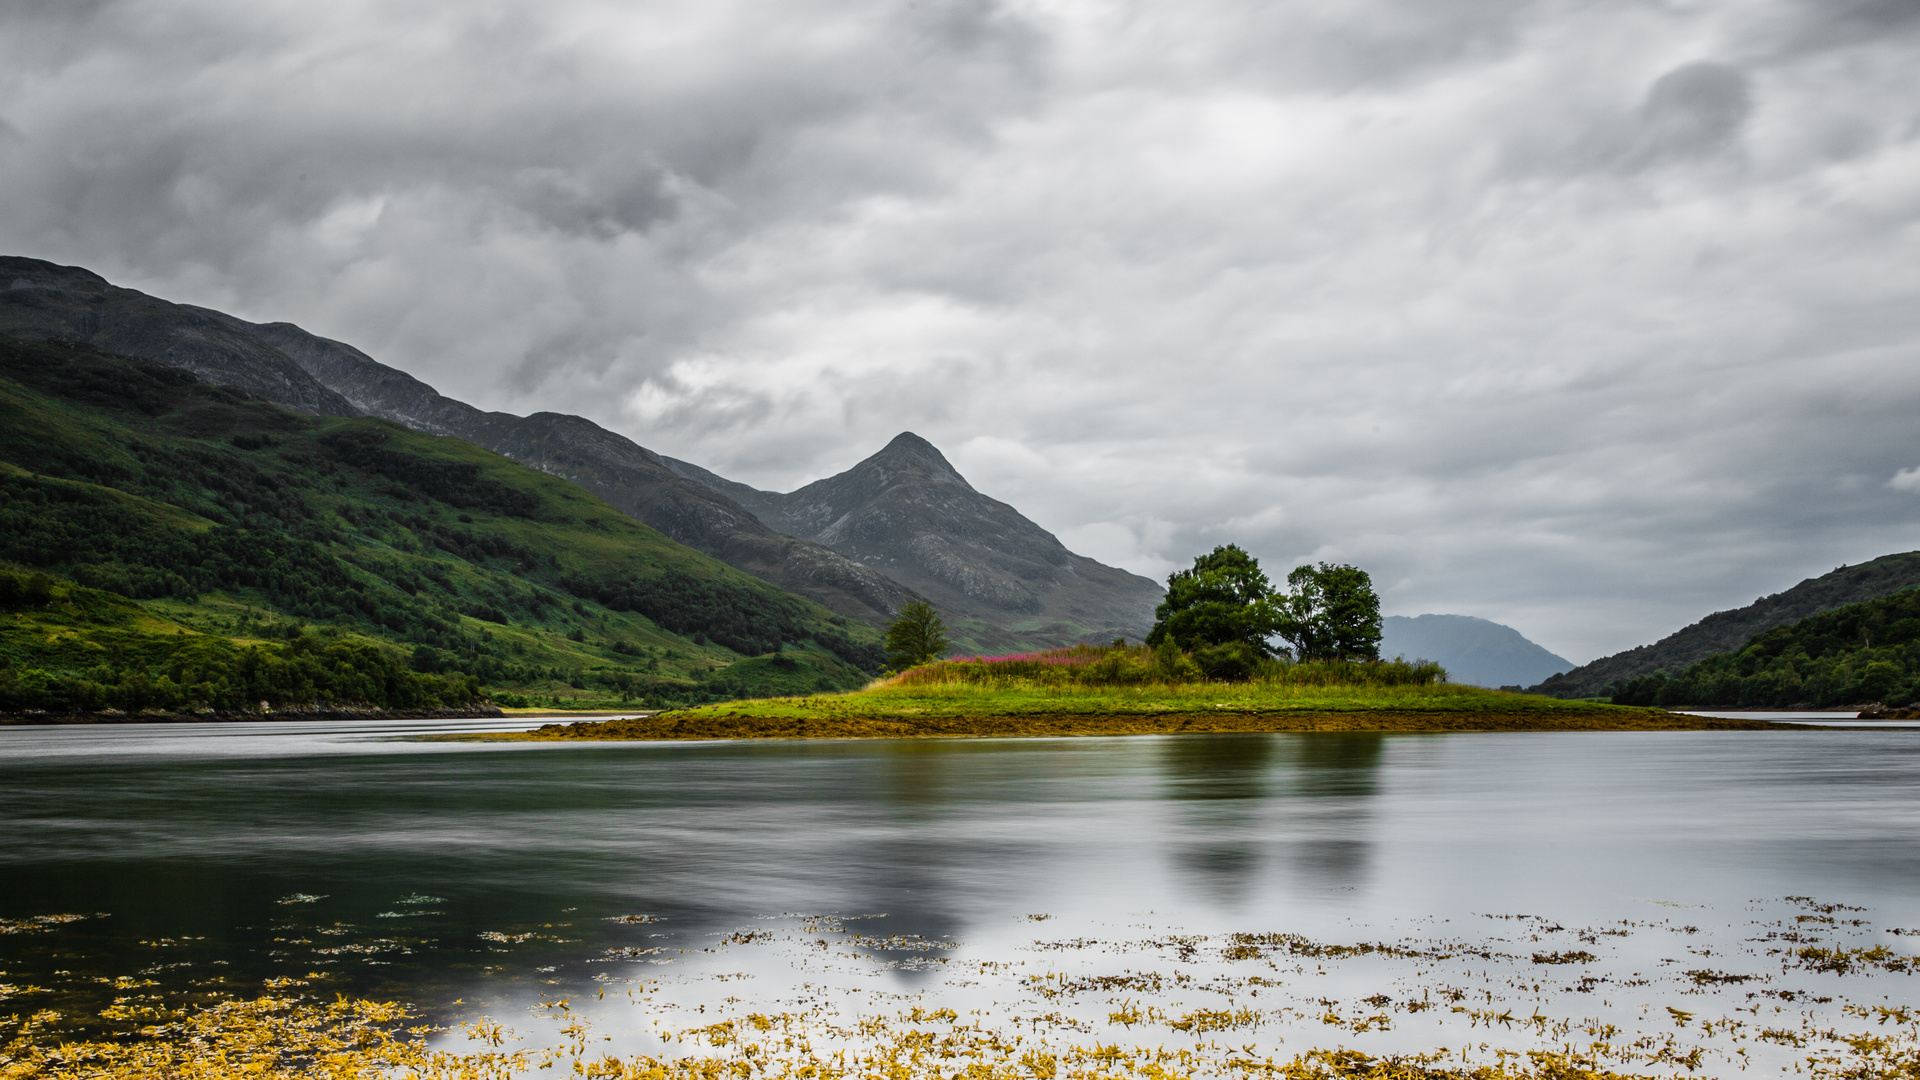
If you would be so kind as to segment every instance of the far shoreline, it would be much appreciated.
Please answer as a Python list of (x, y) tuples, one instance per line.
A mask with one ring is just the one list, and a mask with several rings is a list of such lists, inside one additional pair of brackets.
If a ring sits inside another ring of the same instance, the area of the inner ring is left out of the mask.
[(117, 726), (162, 726), (192, 724), (242, 724), (319, 722), (359, 722), (495, 720), (602, 720), (653, 715), (657, 710), (587, 710), (575, 711), (543, 709), (518, 710), (486, 706), (468, 709), (394, 710), (347, 707), (294, 707), (265, 711), (184, 713), (152, 711), (134, 713), (46, 714), (0, 714), (0, 728), (15, 727)]

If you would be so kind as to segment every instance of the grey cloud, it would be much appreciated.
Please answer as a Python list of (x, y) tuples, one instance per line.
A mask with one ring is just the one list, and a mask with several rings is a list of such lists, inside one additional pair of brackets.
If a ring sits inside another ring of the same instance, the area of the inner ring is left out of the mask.
[(1876, 43), (1920, 33), (1920, 4), (1912, 0), (1801, 0), (1789, 7), (1773, 30), (1778, 36), (1777, 50), (1785, 54), (1828, 51), (1866, 43)]
[(680, 203), (667, 188), (665, 175), (661, 170), (630, 167), (615, 175), (585, 175), (552, 166), (532, 166), (517, 171), (511, 178), (512, 201), (520, 208), (557, 231), (606, 241), (627, 232), (645, 232), (651, 226), (675, 215)]
[(1214, 69), (1214, 78), (1227, 71), (1286, 91), (1343, 93), (1371, 88), (1392, 88), (1435, 78), (1465, 66), (1504, 56), (1516, 47), (1527, 26), (1551, 4), (1494, 0), (1379, 0), (1333, 5), (1297, 2), (1248, 5), (1236, 4), (1181, 6), (1194, 15), (1205, 12), (1222, 39), (1221, 59), (1232, 66)]
[(1716, 60), (1696, 60), (1679, 65), (1653, 79), (1636, 101), (1599, 102), (1575, 99), (1522, 107), (1502, 151), (1503, 168), (1516, 177), (1603, 175), (1627, 176), (1659, 166), (1705, 162), (1737, 149), (1740, 136), (1755, 110), (1751, 76), (1737, 66)]
[(1737, 68), (1711, 61), (1698, 61), (1681, 66), (1660, 77), (1651, 87), (1641, 114), (1641, 144), (1635, 156), (1643, 160), (1696, 157), (1726, 148), (1737, 136), (1753, 110), (1748, 77)]

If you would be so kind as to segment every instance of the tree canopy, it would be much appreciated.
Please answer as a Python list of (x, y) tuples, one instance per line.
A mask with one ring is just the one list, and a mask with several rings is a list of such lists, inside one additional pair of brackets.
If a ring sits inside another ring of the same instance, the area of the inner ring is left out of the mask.
[(1273, 636), (1287, 641), (1296, 660), (1378, 660), (1381, 625), (1379, 602), (1367, 573), (1353, 566), (1324, 563), (1298, 567), (1287, 576), (1288, 591), (1276, 591), (1254, 557), (1235, 545), (1225, 545), (1195, 559), (1193, 568), (1169, 575), (1167, 599), (1156, 609), (1157, 620), (1146, 640), (1149, 645), (1186, 650), (1213, 677), (1242, 678), (1258, 659), (1274, 657)]
[(887, 627), (885, 640), (889, 666), (903, 670), (938, 659), (948, 651), (950, 644), (945, 625), (932, 605), (923, 601), (914, 601), (903, 606)]
[(1277, 634), (1290, 643), (1297, 660), (1339, 659), (1357, 661), (1378, 661), (1382, 634), (1379, 599), (1366, 572), (1352, 565), (1324, 563), (1299, 566), (1288, 575), (1289, 592), (1278, 602)]
[(1156, 609), (1156, 622), (1145, 641), (1155, 647), (1166, 641), (1189, 652), (1215, 647), (1241, 644), (1258, 657), (1272, 657), (1273, 651), (1267, 640), (1277, 629), (1273, 587), (1254, 557), (1235, 545), (1224, 545), (1196, 558), (1192, 568), (1169, 575), (1167, 597)]

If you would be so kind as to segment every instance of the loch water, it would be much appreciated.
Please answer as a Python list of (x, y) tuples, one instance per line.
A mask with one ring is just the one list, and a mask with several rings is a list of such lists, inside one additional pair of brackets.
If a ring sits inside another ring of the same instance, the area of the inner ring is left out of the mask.
[[(1722, 976), (1720, 1009), (1789, 1009), (1817, 1000), (1906, 1002), (1917, 984), (1900, 970), (1813, 971), (1778, 940), (1915, 953), (1920, 925), (1920, 732), (1900, 730), (1460, 734), (1298, 734), (1046, 739), (554, 744), (445, 740), (446, 734), (517, 725), (516, 721), (0, 728), (0, 929), (0, 1013), (49, 1007), (83, 1018), (115, 999), (247, 993), (278, 977), (334, 992), (406, 1000), (438, 1018), (522, 1012), (543, 999), (593, 1000), (614, 1046), (730, 1003), (783, 1009), (833, 996), (1024, 1009), (1097, 1034), (1117, 1001), (1155, 1001), (1169, 1016), (1208, 1000), (1203, 977), (1154, 994), (1011, 1000), (1050, 977), (1131, 978), (1158, 964), (1213, 964), (1219, 1000), (1279, 1008), (1257, 1039), (1421, 1046), (1427, 1015), (1312, 1031), (1312, 1010), (1349, 1017), (1361, 999), (1405, 1002), (1439, 984), (1499, 1000), (1644, 1016)], [(1288, 949), (1224, 948), (1231, 941), (1408, 942), (1402, 966), (1367, 957), (1343, 967)], [(1235, 957), (1263, 962), (1271, 980), (1231, 981)], [(1526, 1041), (1510, 1024), (1477, 1037)]]

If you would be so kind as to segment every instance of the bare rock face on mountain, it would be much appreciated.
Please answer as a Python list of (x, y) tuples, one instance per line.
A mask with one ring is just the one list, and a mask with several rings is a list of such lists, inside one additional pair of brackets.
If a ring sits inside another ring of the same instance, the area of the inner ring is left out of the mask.
[(1542, 681), (1530, 691), (1565, 698), (1602, 695), (1617, 683), (1663, 670), (1674, 673), (1711, 655), (1743, 647), (1755, 635), (1844, 605), (1875, 599), (1920, 585), (1920, 551), (1884, 556), (1862, 565), (1844, 566), (1738, 609), (1715, 613), (1655, 643), (1605, 657)]
[(622, 511), (674, 539), (850, 618), (881, 624), (916, 595), (880, 573), (820, 545), (780, 535), (731, 500), (670, 470), (653, 452), (579, 417), (540, 413), (525, 417), (481, 410), (439, 394), (432, 387), (353, 348), (286, 323), (252, 324), (217, 311), (168, 302), (114, 286), (89, 271), (26, 258), (0, 257), (0, 332), (19, 337), (81, 340), (109, 350), (190, 370), (211, 382), (242, 387), (268, 400), (319, 415), (376, 416), (430, 433), (454, 436), (583, 485)]
[(844, 472), (786, 494), (758, 491), (686, 463), (663, 458), (682, 475), (711, 486), (783, 533), (819, 542), (848, 557), (875, 568), (930, 598), (969, 647), (990, 649), (1144, 637), (1164, 590), (1152, 581), (1074, 553), (1011, 506), (977, 492), (929, 442), (911, 433), (902, 433), (878, 453)]
[(199, 309), (168, 303), (134, 290), (117, 287), (88, 270), (19, 257), (0, 257), (0, 333), (22, 338), (71, 340), (189, 370), (210, 382), (240, 387), (275, 402), (315, 415), (356, 416), (359, 411), (279, 351)]

